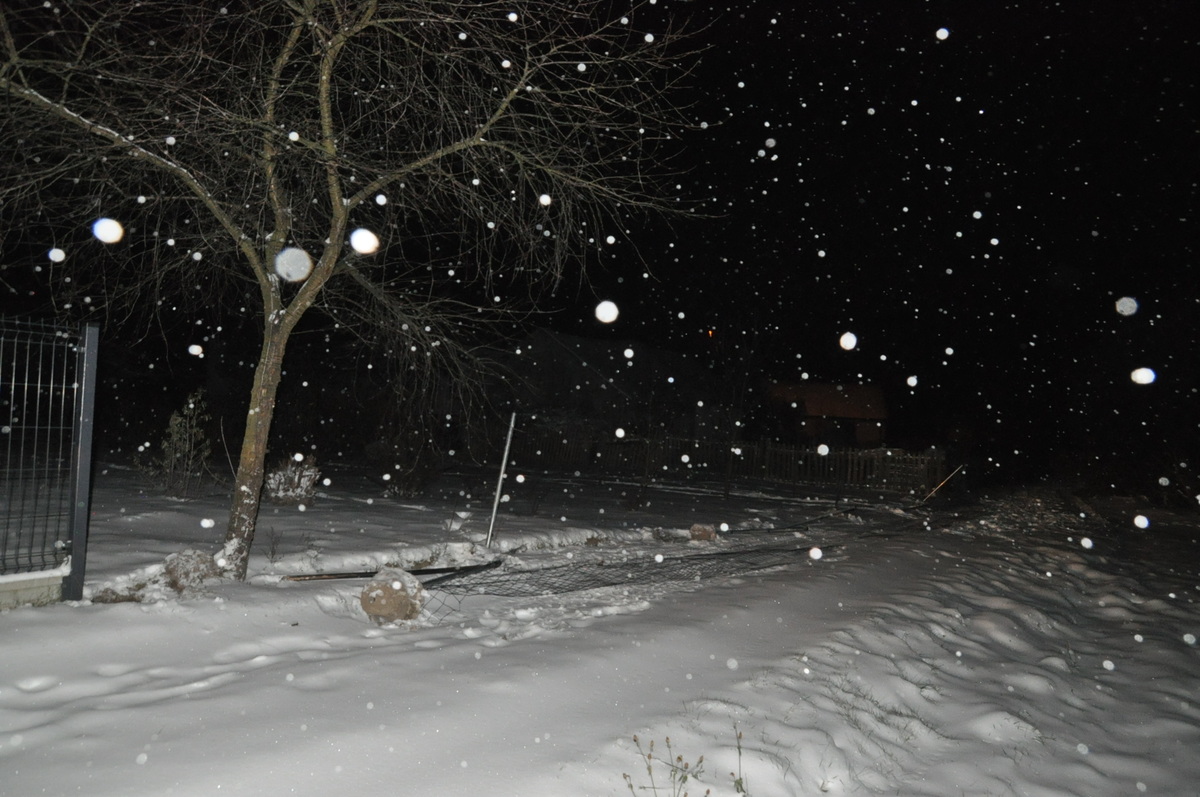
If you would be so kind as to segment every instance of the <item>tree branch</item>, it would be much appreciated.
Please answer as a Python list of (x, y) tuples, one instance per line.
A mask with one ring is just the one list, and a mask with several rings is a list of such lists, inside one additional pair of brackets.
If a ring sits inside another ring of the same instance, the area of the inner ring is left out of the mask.
[(200, 200), (255, 268), (261, 270), (261, 261), (249, 238), (224, 209), (202, 182), (184, 166), (142, 146), (130, 138), (109, 127), (90, 120), (62, 104), (52, 101), (33, 89), (17, 85), (5, 77), (0, 77), (0, 89), (11, 96), (25, 101), (35, 107), (115, 146), (118, 150), (152, 165), (156, 169), (179, 180), (196, 198)]

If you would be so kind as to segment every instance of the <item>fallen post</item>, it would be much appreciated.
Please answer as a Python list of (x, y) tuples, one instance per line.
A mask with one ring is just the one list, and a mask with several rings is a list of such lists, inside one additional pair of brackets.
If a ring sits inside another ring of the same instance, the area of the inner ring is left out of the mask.
[[(284, 575), (282, 580), (298, 582), (337, 580), (370, 579), (375, 577), (384, 568), (377, 568), (376, 570), (303, 574)], [(456, 567), (442, 567), (424, 568), (406, 571), (416, 576), (434, 576), (434, 581), (448, 574), (456, 574), (484, 570), (499, 566), (503, 560), (499, 558), (486, 563)]]

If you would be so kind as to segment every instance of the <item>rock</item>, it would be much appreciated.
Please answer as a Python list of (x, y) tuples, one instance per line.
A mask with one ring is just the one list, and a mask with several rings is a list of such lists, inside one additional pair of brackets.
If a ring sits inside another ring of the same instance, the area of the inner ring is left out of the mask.
[(675, 543), (686, 541), (690, 539), (688, 531), (680, 529), (665, 529), (661, 527), (655, 527), (651, 533), (655, 539), (662, 542)]
[(420, 581), (408, 571), (392, 568), (386, 568), (378, 572), (373, 580), (364, 587), (360, 598), (362, 607), (369, 617), (380, 625), (400, 621), (417, 619), (426, 600), (426, 593)]
[(200, 588), (206, 580), (217, 577), (220, 573), (213, 556), (209, 553), (192, 548), (169, 555), (164, 562), (164, 574), (168, 585), (177, 592), (182, 593)]

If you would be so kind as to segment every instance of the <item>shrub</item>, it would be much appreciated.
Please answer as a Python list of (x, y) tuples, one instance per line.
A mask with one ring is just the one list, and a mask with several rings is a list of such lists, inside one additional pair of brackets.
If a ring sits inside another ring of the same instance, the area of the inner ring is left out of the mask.
[(141, 469), (166, 491), (174, 495), (186, 497), (209, 469), (211, 445), (206, 427), (211, 420), (202, 388), (189, 395), (183, 407), (171, 414), (165, 434), (160, 444), (160, 455), (152, 458), (148, 464), (141, 465)]
[(312, 501), (320, 474), (312, 454), (306, 457), (300, 454), (295, 454), (266, 475), (264, 487), (266, 499), (275, 503), (288, 504), (306, 504)]

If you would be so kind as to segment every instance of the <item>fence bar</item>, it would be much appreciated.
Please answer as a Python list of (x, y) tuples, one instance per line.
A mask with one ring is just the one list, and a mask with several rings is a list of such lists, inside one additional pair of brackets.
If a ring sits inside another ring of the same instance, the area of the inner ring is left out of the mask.
[(82, 600), (89, 528), (93, 422), (95, 403), (95, 388), (98, 353), (99, 327), (93, 323), (84, 326), (82, 337), (77, 352), (71, 484), (69, 493), (71, 509), (68, 544), (71, 560), (71, 572), (63, 582), (62, 592), (64, 600)]
[(3, 450), (3, 465), (0, 469), (0, 576), (51, 570), (59, 566), (66, 555), (61, 546), (66, 518), (66, 479), (70, 456), (69, 447), (71, 356), (79, 333), (40, 323), (0, 319), (0, 446)]
[(32, 601), (82, 598), (89, 507), (92, 422), (99, 331), (95, 325), (73, 328), (32, 320), (0, 317), (0, 605), (13, 605), (28, 593), (19, 584), (41, 580), (47, 586)]
[(497, 513), (502, 491), (505, 474), (515, 426), (516, 415), (514, 411), (511, 416), (497, 485), (485, 547), (490, 547)]

